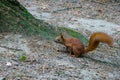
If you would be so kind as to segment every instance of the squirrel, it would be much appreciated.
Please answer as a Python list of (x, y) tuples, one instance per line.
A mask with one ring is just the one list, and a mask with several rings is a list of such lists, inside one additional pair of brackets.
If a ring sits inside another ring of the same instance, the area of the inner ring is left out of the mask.
[(103, 32), (96, 32), (91, 35), (88, 46), (86, 47), (88, 48), (85, 48), (83, 43), (78, 39), (74, 37), (70, 37), (66, 36), (66, 33), (62, 32), (64, 33), (62, 33), (58, 36), (55, 38), (55, 42), (62, 44), (63, 44), (70, 53), (70, 56), (76, 57), (80, 57), (81, 55), (90, 52), (88, 51), (92, 51), (95, 50), (98, 46), (100, 42), (105, 43), (111, 46), (112, 44), (113, 46), (113, 42), (114, 42), (112, 37), (107, 34)]

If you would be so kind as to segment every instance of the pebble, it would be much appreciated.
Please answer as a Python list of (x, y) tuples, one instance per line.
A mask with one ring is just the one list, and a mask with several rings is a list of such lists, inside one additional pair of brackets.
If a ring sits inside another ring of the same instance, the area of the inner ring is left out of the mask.
[(6, 78), (2, 77), (0, 77), (0, 80), (6, 80)]

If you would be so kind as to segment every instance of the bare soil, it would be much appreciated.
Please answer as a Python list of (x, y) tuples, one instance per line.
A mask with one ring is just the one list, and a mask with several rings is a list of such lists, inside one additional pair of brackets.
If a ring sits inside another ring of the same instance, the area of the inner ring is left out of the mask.
[[(40, 37), (42, 36), (32, 36), (30, 37), (22, 35), (16, 34), (6, 33), (8, 34), (1, 34), (0, 45), (0, 78), (1, 80), (5, 78), (8, 80), (119, 80), (120, 78), (120, 43), (119, 31), (112, 37), (116, 36), (115, 39), (115, 43), (114, 47), (108, 47), (110, 46), (104, 44), (100, 44), (100, 45), (96, 50), (84, 55), (84, 56), (79, 58), (71, 57), (70, 57), (68, 52), (58, 52), (58, 50), (62, 50), (65, 51), (64, 46), (56, 43), (52, 40), (46, 40), (42, 38)], [(42, 17), (46, 20), (45, 21), (51, 24), (56, 24), (57, 26), (60, 21), (65, 22), (69, 20), (71, 16), (66, 13), (72, 13), (76, 16), (87, 18), (101, 19), (116, 23), (118, 26), (120, 22), (120, 12), (117, 11), (117, 7), (116, 4), (118, 3), (103, 3), (105, 4), (96, 3), (85, 0), (78, 0), (76, 1), (80, 1), (80, 5), (83, 7), (79, 9), (79, 7), (75, 9), (75, 12), (73, 8), (72, 10), (70, 5), (66, 5), (68, 0), (64, 0), (64, 4), (62, 4), (61, 0), (19, 0), (21, 3), (29, 9), (36, 10), (36, 6), (38, 7), (37, 9), (39, 9), (40, 13), (46, 11), (51, 11), (53, 16), (52, 15), (52, 19), (47, 12), (47, 14), (45, 12), (45, 16), (47, 15), (47, 17), (48, 18)], [(25, 61), (21, 61), (21, 55), (25, 55), (27, 59)], [(62, 8), (66, 8), (66, 6), (71, 8), (67, 10), (66, 10)], [(91, 35), (88, 33), (86, 33), (86, 37), (87, 36)], [(60, 15), (65, 17), (59, 17), (59, 20), (58, 17)], [(35, 8), (31, 8), (31, 6), (35, 6)], [(92, 9), (94, 12), (94, 9), (96, 13), (92, 12)], [(77, 0), (72, 0), (75, 1)], [(64, 7), (59, 7), (62, 6)]]

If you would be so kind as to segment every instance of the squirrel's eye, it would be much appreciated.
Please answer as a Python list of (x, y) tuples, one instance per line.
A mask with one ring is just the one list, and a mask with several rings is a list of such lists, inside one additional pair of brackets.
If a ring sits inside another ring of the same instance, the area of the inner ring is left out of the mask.
[(56, 41), (61, 41), (59, 39)]

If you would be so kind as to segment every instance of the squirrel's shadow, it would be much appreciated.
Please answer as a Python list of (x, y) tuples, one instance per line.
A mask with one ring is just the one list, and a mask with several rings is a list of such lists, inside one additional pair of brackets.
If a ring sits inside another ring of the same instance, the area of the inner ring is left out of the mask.
[[(95, 62), (101, 64), (103, 64), (115, 67), (120, 67), (120, 65), (116, 63), (109, 62), (96, 59), (87, 55), (82, 55), (79, 57), (77, 58), (85, 58)], [(69, 50), (67, 50), (64, 46), (64, 49), (60, 49), (59, 52), (61, 52), (69, 54)]]
[(97, 63), (103, 64), (115, 67), (120, 67), (120, 65), (118, 64), (105, 61), (99, 60), (89, 56), (83, 55), (79, 58), (86, 58)]

